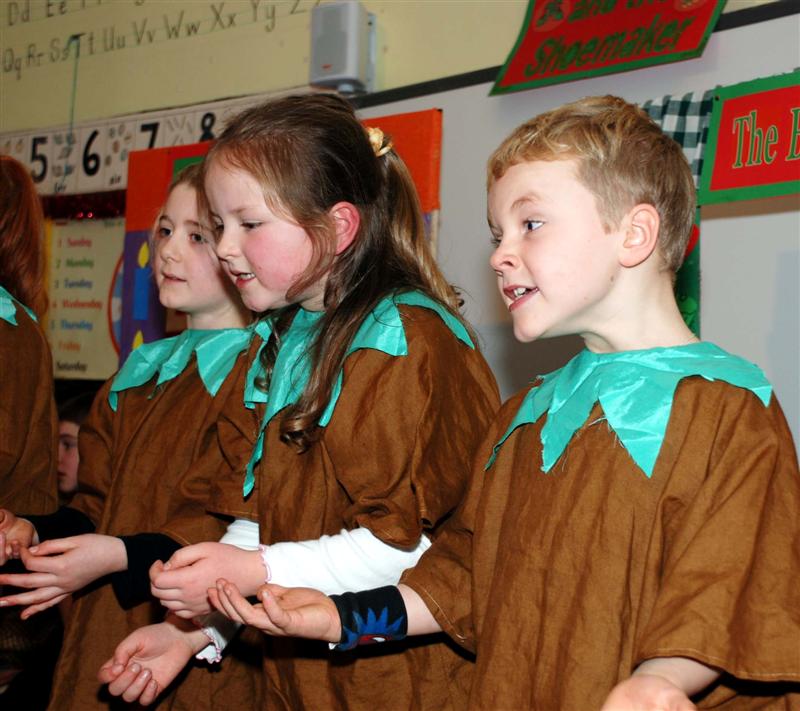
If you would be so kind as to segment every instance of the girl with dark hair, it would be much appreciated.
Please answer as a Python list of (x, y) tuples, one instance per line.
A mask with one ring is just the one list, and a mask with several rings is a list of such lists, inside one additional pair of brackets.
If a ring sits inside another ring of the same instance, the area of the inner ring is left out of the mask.
[[(207, 156), (204, 182), (209, 213), (217, 233), (216, 252), (248, 307), (263, 314), (256, 330), (263, 339), (245, 385), (245, 405), (259, 414), (260, 428), (243, 434), (241, 446), (253, 455), (244, 471), (229, 471), (217, 477), (209, 508), (217, 513), (236, 515), (229, 505), (244, 496), (257, 499), (258, 525), (259, 551), (249, 552), (216, 542), (180, 549), (166, 565), (156, 564), (150, 574), (154, 592), (177, 618), (195, 617), (211, 610), (206, 590), (222, 577), (233, 581), (249, 596), (266, 580), (336, 592), (395, 582), (420, 556), (462, 497), (469, 456), (499, 403), (495, 381), (459, 312), (459, 297), (436, 266), (426, 238), (416, 191), (403, 162), (380, 130), (363, 128), (346, 101), (330, 94), (286, 97), (245, 111), (234, 119)], [(331, 664), (324, 644), (265, 639), (266, 707), (273, 709), (445, 709), (459, 706), (448, 683), (464, 672), (463, 660), (438, 639), (385, 654), (361, 654)], [(112, 692), (145, 703), (151, 702), (190, 657), (218, 635), (210, 626), (187, 635), (169, 622), (131, 634), (100, 672)], [(243, 408), (240, 400), (225, 408), (223, 421)]]

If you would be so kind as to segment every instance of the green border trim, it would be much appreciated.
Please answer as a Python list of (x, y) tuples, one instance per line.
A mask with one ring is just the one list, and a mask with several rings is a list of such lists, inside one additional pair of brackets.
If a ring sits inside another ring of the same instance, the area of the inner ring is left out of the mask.
[(761, 185), (746, 186), (721, 190), (711, 190), (710, 185), (716, 158), (717, 143), (720, 127), (722, 107), (725, 100), (751, 94), (794, 86), (800, 87), (800, 70), (795, 70), (789, 73), (756, 79), (725, 87), (720, 87), (715, 91), (713, 107), (698, 193), (698, 204), (703, 205), (725, 202), (781, 196), (800, 192), (800, 180), (783, 181)]
[(529, 0), (525, 16), (516, 41), (513, 47), (501, 69), (489, 94), (494, 95), (516, 90), (517, 87), (500, 88), (499, 85), (505, 76), (513, 59), (524, 40), (529, 28), (533, 16), (536, 0)]
[(538, 87), (616, 73), (621, 73), (636, 69), (690, 59), (701, 55), (725, 5), (727, 0), (714, 0), (716, 7), (707, 25), (703, 36), (695, 49), (669, 54), (650, 56), (643, 59), (554, 76), (549, 76), (505, 87), (500, 86), (513, 59), (527, 34), (537, 0), (529, 0), (524, 21), (516, 42), (499, 73), (489, 95), (501, 95)]
[(173, 178), (182, 170), (186, 167), (193, 164), (200, 163), (205, 159), (205, 153), (192, 156), (174, 159), (172, 170), (172, 176)]

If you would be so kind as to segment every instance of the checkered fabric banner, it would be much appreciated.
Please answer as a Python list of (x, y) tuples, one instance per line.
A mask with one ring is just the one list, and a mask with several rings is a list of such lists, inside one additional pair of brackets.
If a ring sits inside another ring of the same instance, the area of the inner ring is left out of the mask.
[[(714, 89), (701, 92), (692, 92), (681, 97), (665, 96), (643, 102), (642, 107), (667, 135), (674, 139), (681, 146), (690, 166), (696, 188), (699, 182), (711, 116)], [(676, 274), (675, 289), (676, 300), (684, 320), (696, 335), (700, 337), (700, 274), (699, 213), (698, 209), (694, 230), (690, 238), (683, 264)]]
[(664, 132), (680, 144), (690, 164), (696, 186), (702, 169), (703, 156), (707, 140), (712, 108), (714, 89), (701, 92), (693, 92), (680, 97), (666, 96), (644, 102), (641, 106), (655, 122), (659, 124)]

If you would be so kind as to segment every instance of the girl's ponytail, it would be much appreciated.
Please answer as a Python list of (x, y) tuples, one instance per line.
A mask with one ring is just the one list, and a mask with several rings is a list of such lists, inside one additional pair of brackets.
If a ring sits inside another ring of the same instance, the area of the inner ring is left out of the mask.
[[(394, 293), (415, 290), (426, 293), (458, 317), (459, 295), (447, 282), (432, 256), (425, 231), (417, 192), (406, 167), (382, 131), (364, 129), (346, 100), (326, 93), (284, 97), (247, 110), (233, 119), (210, 151), (205, 166), (219, 162), (248, 173), (261, 184), (266, 204), (275, 212), (299, 224), (309, 236), (313, 251), (312, 263), (287, 293), (288, 300), (325, 276), (324, 313), (311, 351), (310, 380), (298, 401), (284, 411), (281, 426), (282, 438), (303, 452), (319, 435), (317, 424), (329, 400), (349, 346), (363, 321), (382, 299)], [(336, 234), (329, 210), (339, 202), (348, 202), (359, 210), (360, 228), (350, 247), (336, 255)], [(265, 316), (273, 320), (273, 335), (261, 355), (268, 384), (281, 339), (297, 306)]]
[(405, 272), (419, 271), (419, 283), (417, 288), (425, 291), (448, 307), (456, 315), (461, 304), (461, 300), (457, 291), (445, 278), (434, 258), (425, 230), (422, 212), (417, 191), (406, 165), (392, 149), (383, 158), (384, 188), (381, 193), (379, 210), (388, 216), (388, 232), (391, 237), (397, 252), (406, 261)]

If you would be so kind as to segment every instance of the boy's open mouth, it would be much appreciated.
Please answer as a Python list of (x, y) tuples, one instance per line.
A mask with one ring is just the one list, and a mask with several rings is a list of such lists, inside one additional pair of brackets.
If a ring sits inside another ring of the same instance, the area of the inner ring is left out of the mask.
[(511, 302), (508, 306), (509, 310), (513, 310), (528, 298), (539, 291), (538, 287), (528, 287), (516, 285), (503, 288), (503, 293)]
[(538, 287), (511, 286), (503, 289), (505, 295), (514, 302), (530, 293), (538, 291)]

